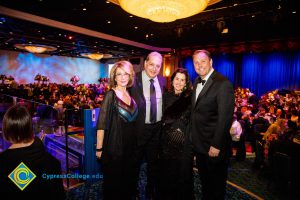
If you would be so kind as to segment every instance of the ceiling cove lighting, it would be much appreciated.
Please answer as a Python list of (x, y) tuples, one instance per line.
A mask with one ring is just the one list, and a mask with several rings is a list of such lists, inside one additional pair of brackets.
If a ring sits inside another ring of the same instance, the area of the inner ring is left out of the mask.
[(27, 52), (34, 53), (41, 53), (53, 51), (57, 50), (57, 48), (52, 46), (37, 44), (15, 44), (14, 46), (19, 49), (29, 51)]
[(122, 9), (131, 14), (139, 17), (149, 19), (155, 22), (163, 23), (175, 21), (175, 20), (189, 17), (197, 14), (205, 10), (207, 6), (214, 4), (222, 0), (110, 0), (111, 2), (121, 6)]
[(113, 56), (110, 54), (94, 53), (81, 53), (80, 55), (84, 57), (85, 57), (95, 60), (99, 60), (103, 58), (110, 58)]

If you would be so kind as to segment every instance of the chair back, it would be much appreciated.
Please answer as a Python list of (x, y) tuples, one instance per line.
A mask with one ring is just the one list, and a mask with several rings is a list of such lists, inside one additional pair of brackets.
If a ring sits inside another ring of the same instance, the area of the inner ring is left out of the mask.
[(256, 154), (255, 161), (258, 168), (262, 168), (264, 165), (264, 149), (263, 145), (261, 141), (256, 140), (256, 145), (255, 156)]
[(292, 160), (290, 156), (284, 153), (279, 152), (275, 152), (273, 158), (273, 165), (272, 169), (273, 173), (273, 177), (275, 181), (276, 187), (279, 191), (280, 192), (284, 194), (287, 194), (287, 199), (291, 199), (288, 197), (291, 195), (292, 191), (292, 181), (293, 177), (292, 166)]
[(273, 158), (273, 166), (274, 174), (278, 180), (279, 182), (286, 183), (292, 179), (292, 166), (291, 157), (288, 155), (284, 153), (279, 152), (275, 152)]

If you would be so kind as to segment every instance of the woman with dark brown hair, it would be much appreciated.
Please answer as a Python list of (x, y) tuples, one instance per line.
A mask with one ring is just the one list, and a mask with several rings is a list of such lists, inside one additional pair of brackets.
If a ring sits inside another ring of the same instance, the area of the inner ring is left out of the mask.
[(46, 151), (42, 142), (39, 138), (35, 137), (33, 132), (31, 115), (25, 107), (19, 105), (15, 105), (8, 109), (4, 116), (2, 129), (3, 135), (5, 140), (12, 144), (11, 146), (0, 154), (0, 196), (2, 193), (9, 194), (10, 199), (16, 199), (20, 197), (26, 199), (32, 198), (32, 194), (42, 194), (37, 198), (64, 199), (65, 197), (62, 179), (60, 178), (56, 178), (49, 180), (47, 179), (47, 175), (56, 175), (57, 177), (61, 176), (61, 169), (60, 162), (54, 157)]
[(189, 76), (187, 70), (183, 68), (179, 68), (171, 75), (171, 90), (165, 93), (163, 97), (165, 108), (163, 114), (163, 125), (161, 139), (161, 148), (159, 156), (160, 168), (160, 176), (159, 199), (169, 200), (184, 199), (193, 199), (192, 163), (192, 152), (186, 143), (187, 131), (187, 126), (190, 118), (191, 96), (191, 86)]

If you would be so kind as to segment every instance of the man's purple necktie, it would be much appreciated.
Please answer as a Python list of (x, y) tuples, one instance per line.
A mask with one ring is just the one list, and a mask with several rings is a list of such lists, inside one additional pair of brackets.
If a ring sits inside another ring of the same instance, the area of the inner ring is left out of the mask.
[(157, 109), (156, 94), (155, 90), (154, 81), (153, 79), (150, 79), (150, 104), (151, 102), (150, 109), (150, 121), (151, 123), (155, 123), (156, 121)]

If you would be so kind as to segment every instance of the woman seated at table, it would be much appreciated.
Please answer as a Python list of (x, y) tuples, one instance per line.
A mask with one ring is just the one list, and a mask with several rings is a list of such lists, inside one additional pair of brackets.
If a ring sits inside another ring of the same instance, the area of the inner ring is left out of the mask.
[(277, 139), (279, 135), (283, 133), (286, 128), (287, 124), (287, 121), (284, 119), (278, 118), (274, 123), (270, 125), (265, 133), (263, 133), (263, 138), (261, 138), (265, 141), (275, 139)]

